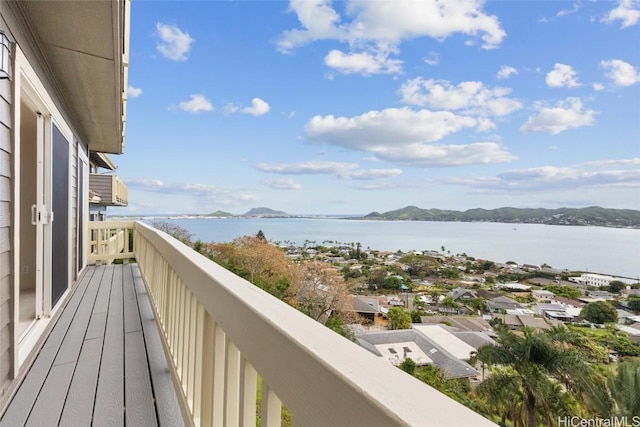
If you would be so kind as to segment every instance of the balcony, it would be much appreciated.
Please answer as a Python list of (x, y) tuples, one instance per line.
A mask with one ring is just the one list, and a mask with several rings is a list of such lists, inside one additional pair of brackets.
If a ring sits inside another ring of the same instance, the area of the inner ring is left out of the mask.
[(128, 206), (128, 191), (126, 186), (116, 175), (99, 174), (91, 173), (89, 176), (89, 187), (92, 194), (90, 203), (105, 206)]
[[(65, 418), (65, 414), (93, 414), (92, 422), (98, 424), (105, 414), (118, 424), (151, 425), (158, 423), (203, 426), (255, 426), (258, 417), (263, 427), (280, 426), (282, 406), (290, 410), (294, 426), (490, 426), (491, 422), (370, 353), (202, 256), (164, 233), (139, 222), (102, 222), (91, 224), (90, 258), (99, 265), (88, 267), (0, 423), (15, 420), (56, 425), (72, 419), (75, 426), (83, 424), (82, 418)], [(89, 368), (79, 362), (94, 337), (98, 339), (94, 353), (85, 355), (84, 359), (95, 361)], [(137, 263), (122, 265), (101, 265), (117, 259), (129, 259), (133, 254)], [(101, 392), (101, 381), (109, 382), (114, 393)], [(102, 329), (92, 326), (94, 314), (105, 324)], [(115, 298), (115, 304), (105, 307), (98, 302)], [(65, 378), (58, 384), (49, 382), (49, 378)], [(60, 354), (73, 356), (55, 363)], [(67, 336), (76, 337), (67, 343), (59, 340)], [(82, 388), (73, 388), (76, 382), (86, 385)]]

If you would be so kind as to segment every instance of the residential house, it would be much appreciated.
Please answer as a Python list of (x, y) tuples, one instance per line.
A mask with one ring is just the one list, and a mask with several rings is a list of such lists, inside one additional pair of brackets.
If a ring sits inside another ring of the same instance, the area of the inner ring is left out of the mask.
[(447, 295), (457, 302), (461, 301), (462, 303), (466, 300), (477, 298), (477, 295), (475, 291), (471, 289), (463, 288), (459, 287), (447, 293)]
[[(116, 169), (116, 165), (111, 160), (107, 154), (91, 151), (89, 157), (89, 220), (94, 221), (104, 221), (107, 217), (107, 209), (109, 206), (120, 207), (128, 206), (128, 191), (126, 185), (113, 173)], [(100, 172), (105, 169), (108, 172)]]
[(489, 332), (493, 329), (490, 324), (482, 317), (470, 316), (421, 316), (421, 324), (446, 324), (460, 331), (479, 332)]
[(536, 317), (528, 315), (497, 314), (492, 317), (499, 319), (512, 330), (519, 330), (525, 327), (536, 329), (549, 329), (558, 323), (551, 320), (546, 320), (540, 317)]
[(623, 325), (635, 323), (633, 319), (636, 317), (634, 314), (628, 311), (620, 309), (617, 309), (618, 321), (619, 324)]
[(373, 297), (357, 296), (351, 295), (351, 304), (353, 311), (357, 313), (360, 317), (372, 323), (375, 321), (375, 317), (381, 314), (381, 307), (377, 298)]
[(533, 306), (534, 313), (542, 317), (549, 319), (566, 322), (573, 322), (578, 320), (580, 312), (579, 310), (564, 306), (560, 304), (544, 303), (540, 303)]
[[(477, 348), (471, 346), (448, 331), (438, 326), (433, 326), (439, 330), (433, 330), (425, 334), (425, 330), (420, 327), (404, 330), (372, 332), (357, 336), (357, 341), (361, 346), (382, 359), (397, 366), (409, 357), (418, 365), (432, 365), (442, 369), (446, 378), (475, 378), (481, 374), (468, 363), (472, 353), (477, 352)], [(440, 340), (441, 335), (446, 337)]]
[(495, 290), (496, 289), (511, 291), (529, 291), (531, 288), (531, 286), (518, 283), (512, 283), (514, 282), (510, 283), (499, 283), (494, 286)]
[(551, 299), (555, 297), (555, 293), (545, 290), (533, 290), (532, 293), (532, 297), (539, 302), (550, 302)]
[(499, 313), (506, 312), (509, 310), (515, 310), (525, 308), (521, 304), (514, 300), (510, 298), (504, 296), (500, 296), (484, 302), (486, 306), (488, 311), (494, 313)]
[(0, 20), (2, 68), (0, 72), (0, 407), (14, 390), (48, 325), (65, 303), (76, 280), (87, 264), (90, 174), (94, 166), (103, 166), (107, 158), (100, 153), (123, 153), (126, 115), (129, 18), (129, 1), (121, 0), (86, 2), (58, 1), (0, 1)]

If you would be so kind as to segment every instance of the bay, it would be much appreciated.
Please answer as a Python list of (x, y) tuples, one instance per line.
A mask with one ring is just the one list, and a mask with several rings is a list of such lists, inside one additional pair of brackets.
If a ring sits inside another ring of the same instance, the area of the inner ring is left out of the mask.
[(441, 250), (442, 245), (452, 254), (463, 253), (478, 258), (501, 262), (513, 261), (519, 263), (538, 265), (545, 263), (555, 268), (601, 273), (633, 278), (640, 278), (640, 230), (598, 227), (558, 226), (553, 225), (414, 221), (374, 221), (321, 218), (237, 218), (208, 219), (177, 219), (165, 220), (187, 229), (197, 239), (207, 242), (227, 242), (244, 235), (255, 235), (260, 229), (271, 242), (286, 242), (301, 245), (308, 241), (320, 244), (326, 241), (335, 241), (343, 243), (361, 243), (363, 248), (396, 251), (412, 251)]

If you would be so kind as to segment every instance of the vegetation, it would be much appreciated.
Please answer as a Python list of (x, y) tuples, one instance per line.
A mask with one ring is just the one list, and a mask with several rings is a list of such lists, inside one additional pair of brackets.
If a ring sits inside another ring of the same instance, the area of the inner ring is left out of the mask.
[(629, 309), (636, 312), (640, 312), (640, 296), (635, 295), (633, 296), (629, 296), (627, 300), (627, 305)]
[(608, 381), (608, 386), (615, 403), (615, 413), (621, 416), (636, 417), (640, 417), (640, 359), (630, 359), (619, 364), (615, 376), (610, 377)]
[(618, 317), (615, 307), (606, 301), (595, 301), (584, 306), (581, 311), (581, 317), (590, 322), (600, 324), (616, 322)]
[(582, 295), (578, 289), (569, 286), (553, 285), (548, 285), (543, 287), (543, 289), (552, 292), (556, 295), (568, 298), (573, 298), (575, 299), (580, 297)]
[(547, 209), (520, 209), (507, 207), (489, 210), (483, 209), (471, 209), (463, 212), (450, 210), (430, 209), (422, 209), (415, 206), (408, 206), (404, 208), (383, 213), (373, 212), (365, 216), (364, 219), (389, 220), (438, 221), (489, 222), (516, 223), (535, 223), (561, 225), (587, 225), (617, 227), (640, 227), (640, 211), (625, 209), (610, 209), (598, 207)]
[(585, 350), (583, 339), (565, 328), (554, 328), (548, 331), (537, 331), (527, 328), (522, 329), (522, 335), (518, 335), (503, 327), (498, 327), (497, 345), (484, 346), (478, 350), (477, 358), (493, 369), (491, 375), (478, 387), (477, 392), (503, 419), (510, 419), (513, 425), (525, 425), (529, 427), (536, 427), (540, 424), (553, 426), (557, 417), (579, 415), (591, 415), (606, 416), (610, 413), (611, 403), (605, 385), (605, 377), (590, 364), (589, 354)]
[(387, 314), (387, 318), (388, 318), (391, 324), (391, 329), (407, 329), (411, 327), (411, 315), (407, 312), (401, 308), (397, 307), (392, 307)]
[[(526, 328), (519, 332), (511, 332), (500, 322), (493, 322), (497, 345), (481, 348), (470, 363), (482, 370), (484, 381), (474, 390), (467, 380), (446, 378), (444, 371), (432, 366), (417, 366), (413, 360), (406, 358), (399, 368), (492, 420), (514, 427), (555, 425), (559, 416), (575, 416), (587, 418), (637, 414), (640, 391), (640, 358), (640, 347), (613, 325), (598, 327), (578, 324), (539, 332)], [(485, 278), (485, 286), (478, 282), (473, 287), (490, 287), (494, 280), (515, 281), (541, 274), (541, 272), (500, 273), (492, 262), (472, 259), (464, 254), (435, 256), (396, 253), (396, 257), (409, 268), (377, 262), (375, 253), (355, 243), (318, 245), (309, 241), (296, 253), (304, 255), (295, 261), (287, 257), (286, 251), (268, 241), (260, 230), (255, 236), (245, 236), (228, 243), (213, 243), (193, 242), (191, 234), (180, 227), (164, 223), (153, 223), (155, 227), (170, 234), (206, 256), (352, 341), (355, 337), (345, 325), (355, 322), (350, 309), (351, 289), (390, 290), (396, 291), (404, 285), (411, 286), (411, 278), (427, 278), (433, 283), (426, 293), (442, 307), (460, 308), (461, 303), (445, 295), (457, 286), (450, 277), (463, 276), (465, 281), (471, 280), (465, 274), (491, 271)], [(407, 329), (433, 308), (425, 302), (428, 298), (414, 294), (410, 296), (413, 307), (395, 307), (390, 309), (387, 316), (391, 329)], [(594, 323), (615, 322), (617, 313), (609, 303), (590, 303), (583, 309), (583, 317)], [(571, 286), (549, 285), (544, 288), (558, 295), (574, 298), (579, 297), (579, 291)], [(357, 260), (344, 266), (311, 259), (312, 249), (325, 256)], [(463, 301), (465, 306), (475, 311), (484, 309), (484, 301), (481, 297)], [(630, 310), (640, 311), (640, 296), (630, 296), (625, 304)], [(613, 351), (624, 361), (618, 364), (610, 364), (609, 355)], [(283, 423), (290, 424), (290, 414), (283, 410)]]

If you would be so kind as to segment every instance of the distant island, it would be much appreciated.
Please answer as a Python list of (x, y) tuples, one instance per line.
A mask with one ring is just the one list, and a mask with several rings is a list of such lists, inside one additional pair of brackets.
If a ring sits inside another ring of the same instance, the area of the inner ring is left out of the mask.
[(256, 207), (258, 208), (253, 208), (244, 214), (238, 215), (223, 211), (219, 210), (215, 212), (203, 215), (203, 217), (220, 218), (244, 217), (259, 218), (287, 218), (292, 216), (282, 211), (274, 210), (269, 208), (263, 207)]
[(528, 223), (554, 225), (595, 226), (626, 228), (640, 228), (640, 211), (627, 209), (612, 209), (599, 207), (546, 209), (538, 208), (516, 208), (506, 207), (488, 210), (479, 208), (463, 211), (432, 209), (424, 209), (414, 206), (408, 206), (401, 209), (381, 213), (372, 212), (361, 219), (372, 220), (440, 221), (457, 222), (488, 222), (511, 223)]

